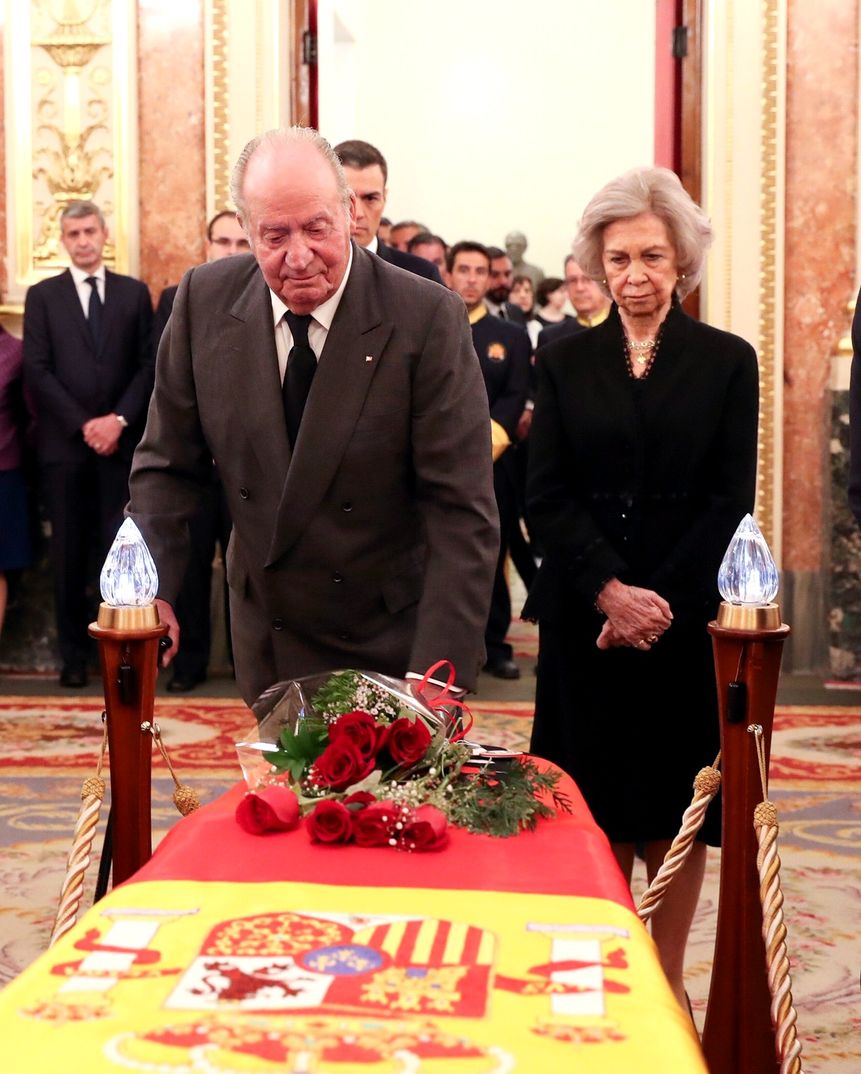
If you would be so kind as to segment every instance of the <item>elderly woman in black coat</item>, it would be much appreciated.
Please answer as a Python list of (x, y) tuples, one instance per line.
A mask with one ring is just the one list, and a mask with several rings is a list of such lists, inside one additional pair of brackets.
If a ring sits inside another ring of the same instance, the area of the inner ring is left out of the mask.
[[(643, 847), (648, 876), (652, 879), (680, 825), (698, 768), (713, 762), (720, 746), (715, 684), (708, 624), (718, 608), (717, 573), (724, 552), (741, 518), (754, 507), (759, 378), (754, 350), (744, 340), (689, 318), (679, 302), (698, 285), (712, 232), (708, 220), (669, 170), (645, 167), (625, 174), (604, 187), (586, 207), (573, 248), (575, 260), (614, 301), (610, 316), (602, 325), (555, 342), (538, 351), (538, 389), (531, 435), (527, 499), (533, 528), (546, 554), (523, 613), (541, 625), (536, 707), (531, 751), (557, 763), (575, 778), (629, 880), (637, 847)], [(707, 844), (720, 845), (720, 815), (713, 804), (690, 857), (651, 923), (663, 966), (679, 1001), (684, 1003), (683, 954), (703, 879)]]

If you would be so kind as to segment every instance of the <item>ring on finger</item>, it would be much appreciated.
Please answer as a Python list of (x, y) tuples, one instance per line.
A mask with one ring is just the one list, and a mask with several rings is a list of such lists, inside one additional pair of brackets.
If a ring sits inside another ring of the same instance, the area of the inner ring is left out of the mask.
[(646, 637), (646, 641), (651, 644), (655, 644), (659, 639), (658, 634), (652, 634)]

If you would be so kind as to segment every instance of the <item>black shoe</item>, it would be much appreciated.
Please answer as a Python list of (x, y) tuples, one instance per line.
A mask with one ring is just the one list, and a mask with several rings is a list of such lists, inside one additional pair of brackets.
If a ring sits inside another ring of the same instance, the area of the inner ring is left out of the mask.
[(189, 673), (175, 672), (167, 686), (167, 691), (171, 693), (182, 693), (189, 692), (206, 680), (206, 675), (203, 673)]
[(88, 682), (88, 676), (85, 664), (68, 662), (63, 665), (59, 678), (60, 685), (70, 688), (81, 688), (86, 686)]
[(497, 678), (508, 680), (515, 680), (520, 678), (520, 671), (515, 662), (511, 659), (503, 659), (496, 661), (487, 663), (484, 668), (484, 671)]

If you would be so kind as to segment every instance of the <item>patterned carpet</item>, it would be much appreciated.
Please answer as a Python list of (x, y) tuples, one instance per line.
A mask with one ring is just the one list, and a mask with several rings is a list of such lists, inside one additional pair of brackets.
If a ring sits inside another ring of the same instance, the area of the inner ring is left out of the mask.
[[(861, 958), (861, 802), (861, 708), (830, 706), (817, 708), (781, 707), (777, 714), (771, 773), (771, 796), (780, 811), (782, 876), (795, 997), (807, 1071), (819, 1074), (856, 1074), (861, 1067), (861, 1010), (858, 975)], [(0, 886), (0, 986), (14, 976), (46, 946), (77, 811), (82, 777), (93, 772), (101, 736), (100, 706), (96, 699), (0, 698)], [(240, 777), (232, 744), (254, 726), (249, 711), (236, 701), (159, 699), (157, 714), (172, 761), (180, 777), (208, 801)], [(689, 989), (698, 1023), (702, 1023), (708, 987), (716, 908), (719, 856), (715, 851), (709, 861), (706, 884), (689, 949), (688, 972)], [(527, 703), (474, 702), (475, 721), (474, 738), (520, 749), (527, 743), (533, 706)], [(171, 801), (173, 786), (161, 757), (154, 762), (153, 814), (157, 837), (178, 817)]]

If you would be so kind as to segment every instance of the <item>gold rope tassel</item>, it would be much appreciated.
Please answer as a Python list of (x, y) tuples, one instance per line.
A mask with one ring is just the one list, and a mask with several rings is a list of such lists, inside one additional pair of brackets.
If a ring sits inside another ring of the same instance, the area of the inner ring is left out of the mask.
[(195, 791), (186, 785), (181, 784), (175, 772), (162, 740), (159, 726), (154, 723), (149, 729), (168, 768), (175, 785), (175, 790), (173, 794), (173, 800), (177, 809), (182, 816), (186, 816), (200, 807), (199, 797)]
[(75, 924), (82, 897), (85, 874), (91, 858), (91, 849), (99, 819), (100, 811), (107, 784), (101, 775), (107, 743), (107, 723), (103, 712), (103, 734), (96, 775), (88, 777), (83, 781), (81, 792), (82, 803), (77, 819), (56, 915), (49, 946), (51, 946)]
[(683, 815), (681, 828), (668, 850), (664, 860), (649, 887), (643, 895), (637, 908), (638, 917), (645, 923), (659, 907), (670, 884), (687, 860), (696, 835), (702, 825), (706, 810), (720, 788), (721, 778), (719, 770), (720, 753), (713, 765), (704, 767), (698, 773), (693, 783), (694, 793), (693, 799)]
[(792, 999), (789, 957), (785, 941), (787, 933), (784, 921), (783, 906), (784, 899), (780, 884), (780, 860), (777, 848), (778, 824), (776, 806), (768, 799), (767, 778), (762, 726), (752, 724), (747, 730), (754, 734), (764, 799), (754, 810), (754, 823), (758, 844), (757, 863), (760, 880), (760, 896), (763, 913), (762, 933), (765, 945), (769, 989), (771, 996), (771, 1017), (776, 1036), (776, 1046), (780, 1063), (780, 1074), (802, 1074), (801, 1044), (796, 1031), (797, 1015)]

